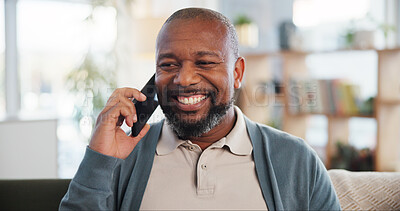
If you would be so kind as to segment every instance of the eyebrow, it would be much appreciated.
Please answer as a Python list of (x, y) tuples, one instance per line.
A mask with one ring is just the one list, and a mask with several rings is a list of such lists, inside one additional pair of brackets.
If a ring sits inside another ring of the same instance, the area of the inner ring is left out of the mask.
[[(223, 57), (218, 53), (211, 51), (198, 51), (194, 53), (194, 55), (200, 57), (205, 56), (209, 56), (216, 57), (220, 59), (223, 59)], [(166, 58), (171, 58), (175, 59), (178, 57), (173, 53), (162, 53), (158, 55), (157, 61), (159, 61)]]
[(201, 56), (199, 57), (204, 56), (211, 56), (215, 57), (222, 58), (221, 55), (215, 52), (211, 51), (199, 51), (194, 54), (197, 56)]
[(172, 53), (163, 53), (159, 55), (157, 59), (157, 61), (161, 60), (165, 58), (176, 58), (176, 55)]

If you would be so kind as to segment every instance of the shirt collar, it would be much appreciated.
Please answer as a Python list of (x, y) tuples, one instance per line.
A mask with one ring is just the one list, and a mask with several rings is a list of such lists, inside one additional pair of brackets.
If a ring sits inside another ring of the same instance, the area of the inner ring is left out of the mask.
[(226, 137), (226, 141), (225, 145), (227, 145), (232, 153), (239, 155), (250, 155), (253, 149), (251, 141), (247, 132), (246, 124), (244, 118), (244, 116), (241, 110), (236, 106), (234, 107), (237, 118), (234, 128), (230, 131)]
[(156, 151), (157, 155), (165, 155), (170, 153), (176, 149), (179, 146), (184, 143), (185, 143), (185, 141), (178, 138), (166, 121), (164, 121), (162, 130), (161, 135), (159, 141), (157, 145)]
[[(239, 155), (250, 155), (253, 149), (250, 139), (247, 133), (247, 129), (242, 111), (236, 106), (233, 106), (237, 117), (235, 125), (225, 138), (224, 137), (209, 147), (221, 148), (225, 145), (229, 147), (230, 151), (234, 154)], [(156, 149), (157, 155), (167, 155), (173, 151), (181, 145), (186, 143), (187, 141), (179, 139), (168, 124), (164, 120), (164, 122), (159, 142)]]

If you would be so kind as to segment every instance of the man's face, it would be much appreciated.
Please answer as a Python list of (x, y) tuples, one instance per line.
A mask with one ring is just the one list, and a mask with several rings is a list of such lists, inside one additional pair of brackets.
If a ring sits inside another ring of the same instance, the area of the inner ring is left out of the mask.
[[(235, 64), (236, 60), (230, 47), (226, 29), (222, 24), (214, 21), (188, 20), (174, 20), (162, 28), (158, 39), (156, 53), (156, 83), (158, 90), (158, 96), (161, 107), (170, 123), (177, 128), (175, 132), (180, 128), (182, 133), (177, 135), (181, 138), (189, 138), (185, 136), (198, 136), (213, 128), (201, 129), (202, 126), (214, 127), (223, 116), (232, 104), (232, 100), (235, 86)], [(198, 130), (200, 134), (196, 133)]]

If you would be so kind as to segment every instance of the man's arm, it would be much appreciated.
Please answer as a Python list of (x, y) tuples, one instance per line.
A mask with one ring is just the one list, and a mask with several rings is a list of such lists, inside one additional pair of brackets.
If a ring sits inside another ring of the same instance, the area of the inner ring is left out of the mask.
[(314, 183), (310, 199), (310, 210), (341, 210), (340, 204), (333, 185), (327, 172), (325, 167), (319, 159), (316, 159), (316, 165)]
[(73, 180), (72, 180), (68, 191), (62, 200), (60, 206), (60, 210), (116, 210), (115, 195), (115, 191), (117, 188), (117, 183), (116, 179), (122, 162), (128, 157), (142, 137), (146, 135), (150, 127), (147, 123), (138, 136), (134, 137), (128, 136), (120, 127), (124, 120), (128, 126), (132, 127), (133, 123), (137, 121), (136, 109), (131, 100), (133, 97), (139, 101), (145, 101), (146, 97), (140, 91), (130, 88), (123, 88), (115, 90), (109, 99), (103, 111), (99, 114), (93, 134), (83, 160)]
[(115, 196), (113, 192), (116, 188), (117, 181), (114, 180), (119, 173), (119, 167), (123, 161), (120, 159), (103, 155), (88, 148), (86, 150), (85, 156), (78, 170), (69, 187), (68, 191), (60, 203), (60, 210), (115, 210)]

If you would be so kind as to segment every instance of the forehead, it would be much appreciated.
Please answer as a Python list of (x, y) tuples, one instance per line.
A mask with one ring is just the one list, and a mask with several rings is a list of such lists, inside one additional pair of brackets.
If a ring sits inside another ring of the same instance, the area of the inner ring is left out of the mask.
[(187, 19), (178, 19), (164, 25), (159, 34), (157, 41), (157, 51), (164, 51), (179, 48), (191, 49), (196, 51), (201, 50), (212, 50), (225, 51), (229, 50), (228, 45), (229, 40), (227, 34), (227, 29), (225, 25), (217, 21), (209, 20)]

